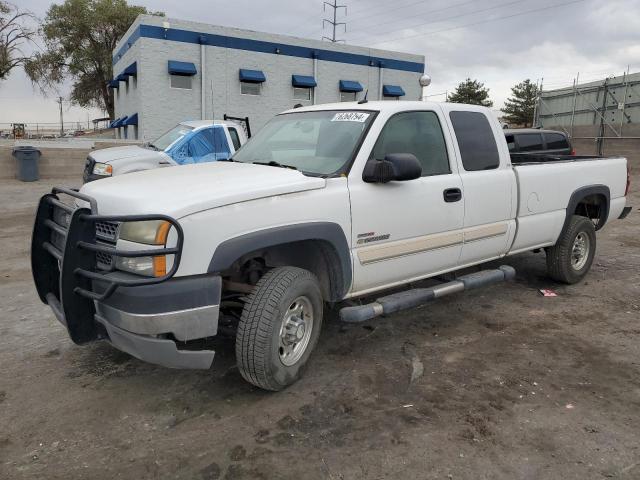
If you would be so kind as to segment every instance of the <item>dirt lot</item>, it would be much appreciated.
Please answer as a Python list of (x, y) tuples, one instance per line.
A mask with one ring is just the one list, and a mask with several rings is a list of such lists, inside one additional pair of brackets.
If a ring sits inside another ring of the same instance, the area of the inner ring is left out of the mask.
[[(319, 344), (302, 381), (281, 393), (265, 393), (244, 382), (236, 369), (232, 340), (218, 338), (216, 359), (210, 371), (176, 371), (145, 364), (102, 343), (81, 347), (73, 345), (48, 308), (40, 303), (32, 285), (28, 255), (32, 217), (38, 196), (56, 182), (21, 183), (6, 180), (0, 183), (0, 287), (0, 478), (76, 478), (375, 479), (379, 478), (426, 479), (557, 479), (640, 478), (640, 217), (636, 208), (624, 222), (614, 222), (598, 235), (598, 256), (585, 283), (568, 287), (546, 280), (543, 254), (528, 254), (505, 260), (519, 271), (516, 282), (449, 297), (429, 306), (362, 325), (344, 327), (331, 311)], [(555, 288), (558, 298), (541, 297), (538, 288)], [(629, 203), (640, 207), (640, 196), (636, 194)]]

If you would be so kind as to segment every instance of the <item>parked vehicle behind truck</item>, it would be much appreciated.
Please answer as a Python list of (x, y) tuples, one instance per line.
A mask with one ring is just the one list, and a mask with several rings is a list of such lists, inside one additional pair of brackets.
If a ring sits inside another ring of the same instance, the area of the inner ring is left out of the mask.
[(566, 133), (560, 131), (530, 128), (525, 128), (521, 129), (505, 129), (504, 132), (510, 154), (523, 153), (529, 154), (542, 153), (556, 155), (575, 155), (575, 151), (572, 147), (571, 143)]
[(250, 131), (248, 118), (233, 120), (226, 116), (224, 120), (183, 121), (166, 132), (157, 139), (142, 146), (131, 146), (115, 147), (93, 151), (88, 155), (83, 175), (84, 183), (123, 174), (165, 167), (210, 162), (228, 159), (247, 141)]
[[(182, 167), (179, 176), (164, 168), (85, 184), (79, 192), (57, 188), (41, 199), (35, 223), (32, 248), (32, 272), (41, 300), (49, 304), (76, 344), (102, 339), (142, 360), (175, 368), (210, 368), (215, 353), (194, 340), (212, 337), (223, 329), (234, 332), (239, 371), (246, 380), (267, 390), (279, 390), (297, 380), (319, 338), (325, 304), (371, 295), (390, 288), (527, 251), (545, 248), (549, 275), (558, 282), (577, 283), (587, 275), (596, 252), (596, 231), (630, 211), (625, 205), (629, 184), (626, 158), (535, 156), (512, 161), (501, 126), (487, 108), (467, 105), (423, 102), (373, 102), (320, 105), (295, 109), (276, 116), (230, 160)], [(361, 321), (423, 303), (443, 295), (513, 277), (510, 266), (463, 276), (444, 285), (381, 296), (367, 304), (344, 306), (339, 313), (343, 321)], [(75, 198), (80, 208), (62, 202), (65, 194)]]

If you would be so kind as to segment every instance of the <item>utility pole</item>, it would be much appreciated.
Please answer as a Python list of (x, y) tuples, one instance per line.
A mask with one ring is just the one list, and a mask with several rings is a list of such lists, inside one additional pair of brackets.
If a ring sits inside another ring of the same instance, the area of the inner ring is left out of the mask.
[(64, 135), (64, 127), (63, 114), (63, 110), (62, 103), (63, 99), (62, 97), (58, 97), (59, 108), (60, 118), (60, 136), (63, 137)]
[(323, 40), (327, 40), (333, 43), (340, 42), (345, 42), (345, 39), (336, 39), (336, 27), (340, 25), (344, 25), (344, 32), (346, 33), (346, 22), (337, 22), (337, 13), (338, 9), (343, 8), (345, 9), (345, 17), (347, 14), (347, 5), (338, 5), (337, 0), (333, 0), (333, 4), (325, 1), (323, 4), (323, 11), (326, 11), (327, 6), (333, 9), (333, 20), (323, 19), (323, 30), (326, 23), (330, 24), (332, 27), (332, 36), (331, 38), (324, 36), (322, 38)]

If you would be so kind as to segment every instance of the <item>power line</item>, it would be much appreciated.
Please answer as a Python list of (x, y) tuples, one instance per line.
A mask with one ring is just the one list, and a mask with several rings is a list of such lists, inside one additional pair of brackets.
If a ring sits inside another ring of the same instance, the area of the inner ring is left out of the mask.
[[(430, 15), (457, 7), (462, 7), (471, 3), (478, 3), (478, 0), (472, 0), (455, 4), (446, 7), (424, 12), (417, 12), (409, 17), (403, 17), (372, 25), (369, 25), (349, 30), (352, 32), (369, 28), (371, 28), (392, 23), (400, 22), (409, 18), (415, 18), (416, 15)], [(368, 18), (377, 17), (384, 14), (389, 15), (388, 10), (387, 12), (379, 13), (372, 15), (368, 15), (351, 20), (360, 22), (360, 21)], [(403, 8), (411, 7), (411, 6), (419, 4), (424, 4), (424, 1), (407, 4), (404, 7), (396, 8), (393, 13), (394, 13)], [(351, 17), (353, 19), (354, 15), (352, 12)]]
[[(412, 28), (421, 27), (428, 24), (439, 23), (449, 20), (455, 19), (474, 14), (488, 11), (524, 2), (529, 0), (516, 0), (477, 10), (442, 18), (443, 19), (433, 20), (415, 25), (408, 25), (402, 28)], [(369, 29), (379, 26), (405, 20), (406, 19), (402, 18), (368, 26)], [(365, 36), (358, 37), (349, 41), (353, 42), (370, 37), (370, 34)], [(385, 32), (376, 32), (376, 34), (380, 33), (384, 34), (393, 32), (396, 30), (389, 30)], [(435, 12), (424, 12), (424, 14), (431, 14)], [(473, 2), (465, 2), (469, 4)]]
[(345, 17), (347, 13), (347, 9), (346, 5), (338, 5), (337, 0), (333, 0), (333, 4), (326, 1), (323, 4), (323, 11), (325, 11), (327, 6), (333, 9), (333, 20), (323, 19), (323, 30), (325, 23), (327, 23), (332, 26), (332, 36), (330, 37), (323, 36), (322, 38), (330, 41), (334, 43), (339, 42), (344, 42), (344, 39), (336, 39), (336, 27), (343, 24), (345, 33), (346, 33), (346, 22), (337, 22), (337, 11), (341, 8), (345, 8)]
[(582, 2), (586, 0), (574, 0), (571, 1), (530, 10), (500, 17), (496, 17), (480, 21), (443, 29), (433, 31), (401, 36), (377, 42), (370, 43), (370, 45), (375, 45), (382, 44), (398, 40), (403, 40), (405, 39), (431, 35), (478, 25), (506, 19), (512, 18), (530, 13), (534, 13), (561, 7)]
[[(445, 11), (453, 8), (463, 6), (472, 3), (477, 3), (477, 0), (472, 0), (451, 5), (441, 8), (429, 11), (423, 13), (429, 14), (436, 13), (441, 11)], [(400, 10), (416, 5), (425, 3), (424, 0), (419, 0), (402, 6), (394, 5), (393, 11), (394, 13)], [(366, 19), (382, 15), (389, 15), (389, 6), (383, 7), (385, 10), (384, 12), (376, 13), (370, 15), (366, 15), (358, 18), (359, 21)], [(352, 17), (359, 12), (357, 11), (352, 13)]]

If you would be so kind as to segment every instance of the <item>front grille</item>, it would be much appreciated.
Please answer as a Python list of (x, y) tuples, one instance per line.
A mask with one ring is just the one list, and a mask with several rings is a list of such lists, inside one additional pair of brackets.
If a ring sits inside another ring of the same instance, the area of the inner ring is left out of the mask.
[(115, 222), (101, 221), (95, 222), (96, 233), (96, 237), (110, 242), (116, 242), (119, 228), (119, 223)]
[(113, 266), (113, 257), (111, 254), (103, 252), (96, 252), (96, 257), (97, 267), (102, 270), (111, 270)]

